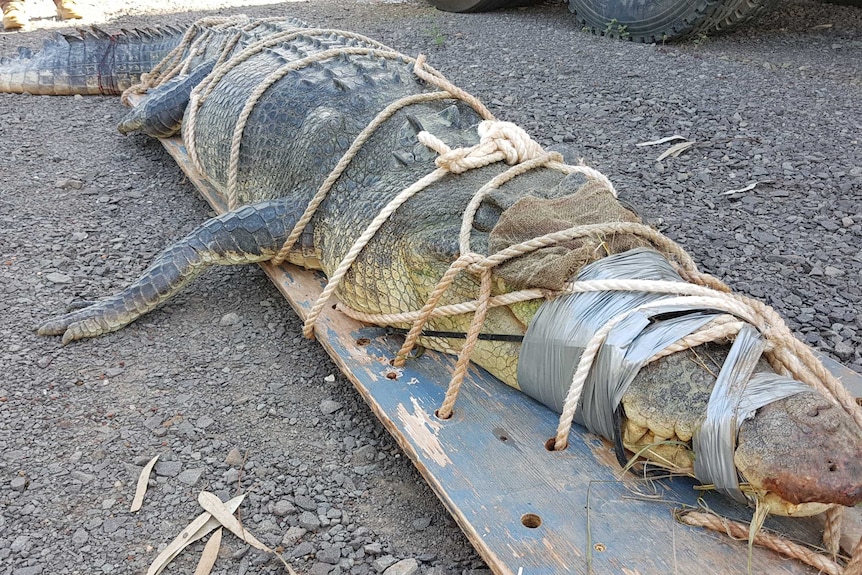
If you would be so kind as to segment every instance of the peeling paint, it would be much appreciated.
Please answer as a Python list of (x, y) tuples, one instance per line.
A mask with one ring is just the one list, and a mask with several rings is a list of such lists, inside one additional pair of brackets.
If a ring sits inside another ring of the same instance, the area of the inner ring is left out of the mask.
[(420, 406), (418, 400), (414, 397), (410, 397), (414, 412), (409, 413), (404, 404), (399, 404), (396, 410), (396, 416), (402, 423), (406, 432), (423, 454), (441, 467), (453, 463), (445, 452), (437, 434), (442, 426)]

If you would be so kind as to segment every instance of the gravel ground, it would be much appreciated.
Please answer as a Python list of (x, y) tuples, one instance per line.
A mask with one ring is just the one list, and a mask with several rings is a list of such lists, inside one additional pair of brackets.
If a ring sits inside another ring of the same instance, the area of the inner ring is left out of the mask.
[[(199, 513), (195, 494), (204, 487), (224, 497), (247, 491), (242, 522), (270, 545), (279, 545), (301, 574), (375, 573), (402, 559), (398, 573), (479, 574), (489, 571), (399, 449), (317, 345), (301, 338), (298, 319), (256, 266), (212, 271), (167, 306), (118, 333), (64, 347), (56, 340), (37, 337), (31, 328), (79, 298), (93, 299), (116, 290), (137, 275), (160, 249), (189, 232), (210, 211), (156, 141), (117, 135), (114, 125), (125, 112), (115, 97), (65, 98), (0, 95), (0, 372), (0, 574), (143, 573), (160, 548)], [(241, 3), (107, 0), (92, 19), (110, 29), (192, 21), (205, 14), (295, 15), (310, 22), (367, 33), (408, 54), (428, 53), (431, 64), (485, 101), (500, 118), (520, 123), (543, 144), (566, 144), (613, 180), (624, 196), (661, 230), (684, 245), (706, 270), (777, 308), (804, 341), (862, 373), (862, 146), (862, 10), (801, 0), (787, 2), (772, 18), (732, 35), (667, 46), (636, 45), (583, 34), (560, 3), (473, 16), (438, 13), (422, 2), (335, 1), (237, 6)], [(215, 573), (279, 573), (279, 563), (226, 537)], [(23, 45), (35, 47), (61, 24), (50, 19), (51, 3), (36, 3), (34, 30), (0, 34), (0, 55)], [(156, 453), (162, 454), (141, 513), (127, 513), (140, 466)], [(655, 158), (668, 146), (636, 147), (635, 143), (675, 134), (698, 141), (696, 148), (658, 163)], [(193, 554), (181, 556), (168, 572), (191, 573)], [(756, 181), (763, 182), (751, 191), (722, 195)]]

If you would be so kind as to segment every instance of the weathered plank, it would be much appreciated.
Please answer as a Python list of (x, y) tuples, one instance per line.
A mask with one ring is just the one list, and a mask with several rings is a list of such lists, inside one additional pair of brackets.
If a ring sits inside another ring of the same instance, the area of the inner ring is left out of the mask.
[[(401, 340), (349, 319), (328, 306), (314, 329), (318, 340), (404, 450), (494, 572), (498, 574), (627, 573), (744, 573), (749, 569), (746, 543), (675, 523), (670, 511), (684, 505), (697, 506), (699, 496), (713, 510), (733, 519), (748, 520), (751, 511), (716, 495), (695, 490), (696, 482), (686, 478), (642, 482), (630, 475), (622, 477), (609, 444), (580, 428), (573, 429), (569, 450), (548, 452), (543, 443), (555, 433), (557, 415), (475, 367), (471, 369), (452, 419), (441, 421), (433, 414), (441, 401), (455, 358), (429, 351), (390, 379), (393, 370), (389, 364)], [(299, 315), (304, 318), (326, 283), (322, 275), (292, 266), (261, 265)], [(171, 139), (162, 142), (204, 197), (221, 213), (226, 205), (216, 189), (193, 168), (181, 140)], [(816, 571), (757, 547), (752, 553), (751, 573), (800, 574)], [(819, 539), (818, 520), (771, 518), (766, 525), (794, 539), (816, 543)], [(862, 377), (832, 361), (827, 364), (854, 390), (862, 390)]]

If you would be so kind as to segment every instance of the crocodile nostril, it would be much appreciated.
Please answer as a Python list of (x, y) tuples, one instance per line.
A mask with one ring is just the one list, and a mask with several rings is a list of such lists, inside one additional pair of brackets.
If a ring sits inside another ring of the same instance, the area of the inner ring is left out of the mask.
[(818, 405), (814, 405), (809, 408), (807, 412), (807, 416), (812, 418), (818, 416), (822, 413), (830, 409), (831, 406), (827, 404), (820, 404)]

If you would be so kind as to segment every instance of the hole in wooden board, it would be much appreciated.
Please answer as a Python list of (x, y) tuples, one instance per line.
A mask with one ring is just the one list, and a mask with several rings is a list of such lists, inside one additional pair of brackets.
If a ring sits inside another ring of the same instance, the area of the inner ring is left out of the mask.
[(602, 543), (598, 543), (594, 544), (594, 550), (598, 552), (602, 552), (606, 551), (606, 546)]
[(533, 529), (540, 527), (542, 523), (541, 517), (539, 515), (532, 513), (527, 513), (521, 516), (521, 522), (524, 526), (528, 528)]
[(436, 417), (441, 420), (445, 421), (451, 419), (454, 415), (454, 410), (447, 416), (449, 417), (442, 417), (440, 413), (439, 409), (438, 409), (434, 411), (435, 418)]
[(568, 444), (565, 445), (559, 450), (555, 448), (556, 438), (552, 437), (545, 442), (544, 446), (547, 451), (560, 451), (565, 450), (568, 446)]

